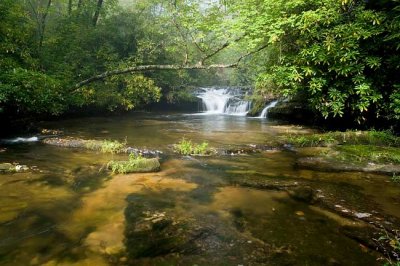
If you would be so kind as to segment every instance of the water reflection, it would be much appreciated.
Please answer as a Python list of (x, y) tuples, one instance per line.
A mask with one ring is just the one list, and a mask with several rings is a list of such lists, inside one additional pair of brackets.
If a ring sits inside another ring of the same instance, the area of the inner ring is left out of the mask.
[[(16, 162), (37, 167), (38, 171), (0, 175), (0, 263), (6, 265), (219, 265), (266, 265), (273, 264), (300, 265), (343, 264), (374, 265), (378, 255), (361, 247), (341, 232), (344, 226), (363, 229), (365, 224), (344, 219), (329, 211), (292, 199), (286, 191), (272, 188), (294, 183), (309, 186), (357, 209), (374, 209), (400, 218), (399, 196), (400, 189), (397, 185), (385, 182), (387, 177), (362, 173), (331, 173), (297, 169), (295, 163), (298, 154), (290, 151), (278, 151), (242, 156), (224, 156), (193, 158), (170, 155), (163, 157), (161, 173), (150, 174), (114, 175), (99, 170), (108, 160), (125, 155), (111, 155), (52, 147), (37, 142), (7, 146), (7, 151), (0, 153), (2, 162)], [(128, 140), (128, 145), (170, 151), (170, 145), (185, 137), (199, 142), (205, 140), (215, 147), (253, 143), (260, 144), (283, 133), (311, 132), (310, 129), (241, 117), (223, 116), (201, 116), (149, 114), (134, 114), (119, 117), (71, 119), (63, 121), (42, 123), (45, 128), (64, 130), (66, 135), (87, 138)], [(269, 185), (269, 189), (256, 189), (259, 184)]]

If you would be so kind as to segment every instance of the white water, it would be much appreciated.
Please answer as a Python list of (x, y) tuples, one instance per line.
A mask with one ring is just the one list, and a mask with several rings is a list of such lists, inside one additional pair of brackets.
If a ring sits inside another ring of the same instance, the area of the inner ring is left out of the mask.
[(237, 89), (223, 88), (202, 88), (197, 97), (201, 99), (205, 110), (204, 114), (223, 114), (239, 116), (246, 116), (250, 108), (250, 102), (243, 100), (243, 96)]
[(12, 139), (5, 140), (5, 142), (10, 143), (20, 143), (35, 142), (39, 141), (38, 137), (34, 136), (34, 137), (25, 138), (21, 137), (19, 137)]
[(257, 118), (266, 118), (268, 113), (268, 110), (271, 108), (275, 107), (278, 102), (279, 101), (273, 101), (265, 107), (262, 111), (259, 117)]

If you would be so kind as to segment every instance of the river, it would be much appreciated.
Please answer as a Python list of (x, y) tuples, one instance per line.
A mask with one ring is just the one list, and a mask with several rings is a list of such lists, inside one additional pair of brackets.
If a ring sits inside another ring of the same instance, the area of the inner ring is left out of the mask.
[[(245, 155), (225, 155), (205, 157), (190, 157), (174, 154), (170, 146), (184, 137), (195, 142), (207, 141), (213, 147), (225, 149), (253, 144), (263, 144), (281, 134), (294, 133), (312, 133), (312, 129), (260, 119), (222, 115), (135, 113), (112, 117), (92, 117), (40, 123), (43, 128), (62, 130), (65, 135), (87, 139), (107, 139), (126, 140), (129, 146), (162, 150), (160, 173), (116, 175), (98, 170), (108, 161), (123, 156), (49, 146), (39, 142), (19, 143), (3, 145), (7, 149), (0, 153), (1, 162), (15, 162), (36, 167), (35, 171), (0, 175), (0, 264), (5, 265), (322, 265), (381, 265), (377, 260), (381, 255), (355, 240), (346, 233), (346, 229), (361, 230), (366, 226), (365, 222), (347, 218), (318, 205), (296, 200), (286, 190), (278, 189), (280, 185), (292, 184), (309, 186), (327, 197), (333, 197), (337, 204), (362, 211), (375, 212), (400, 218), (399, 186), (389, 181), (388, 177), (369, 173), (312, 171), (297, 168), (295, 163), (299, 153), (292, 150), (271, 150)], [(277, 185), (263, 188), (249, 185), (251, 182)]]

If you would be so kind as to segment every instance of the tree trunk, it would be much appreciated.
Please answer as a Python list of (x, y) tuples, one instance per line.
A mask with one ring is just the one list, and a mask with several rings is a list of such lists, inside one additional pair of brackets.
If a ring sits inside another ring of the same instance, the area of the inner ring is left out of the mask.
[(72, 0), (69, 0), (68, 5), (68, 15), (71, 15), (72, 9)]
[(79, 0), (78, 3), (77, 7), (78, 6), (79, 9), (82, 5), (82, 1), (84, 0)]
[(46, 19), (50, 8), (52, 3), (52, 0), (48, 0), (48, 2), (45, 11), (42, 16), (41, 21), (40, 27), (41, 27), (40, 33), (39, 48), (41, 48), (43, 43), (44, 36), (46, 23)]
[(97, 5), (93, 18), (93, 26), (96, 26), (98, 21), (99, 15), (102, 7), (103, 1), (104, 0), (98, 0)]

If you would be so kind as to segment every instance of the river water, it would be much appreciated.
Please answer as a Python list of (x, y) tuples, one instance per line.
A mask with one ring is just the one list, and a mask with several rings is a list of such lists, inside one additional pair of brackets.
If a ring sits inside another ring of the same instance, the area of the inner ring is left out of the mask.
[[(99, 117), (72, 119), (54, 122), (43, 122), (40, 126), (44, 128), (63, 130), (65, 135), (89, 139), (107, 139), (126, 140), (129, 146), (161, 150), (161, 171), (157, 173), (117, 175), (98, 170), (108, 161), (126, 156), (107, 154), (49, 146), (39, 142), (3, 144), (6, 149), (0, 153), (1, 162), (14, 162), (37, 167), (35, 171), (0, 175), (0, 264), (5, 265), (324, 265), (382, 265), (377, 260), (381, 255), (350, 237), (344, 229), (361, 230), (367, 225), (363, 222), (345, 218), (318, 205), (310, 204), (294, 199), (284, 190), (276, 189), (281, 184), (307, 185), (334, 199), (340, 205), (366, 212), (374, 212), (400, 218), (400, 187), (385, 176), (353, 172), (336, 173), (298, 169), (295, 163), (300, 154), (291, 150), (269, 150), (248, 155), (197, 157), (187, 157), (174, 154), (170, 146), (184, 137), (195, 142), (209, 141), (210, 146), (223, 149), (253, 144), (263, 144), (281, 134), (313, 133), (311, 129), (260, 119), (221, 115), (201, 115), (137, 113), (114, 117)], [(262, 189), (252, 184), (274, 184), (278, 186)]]

